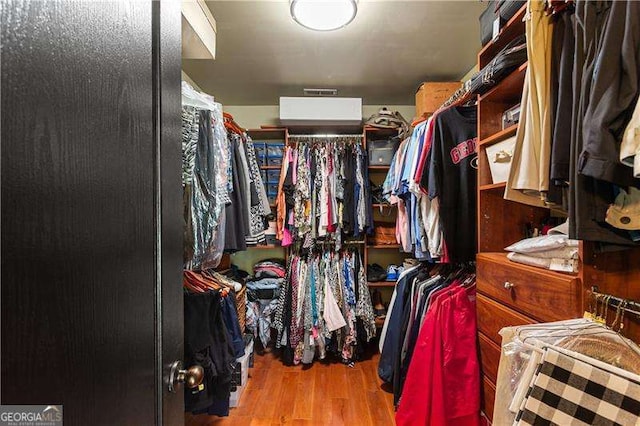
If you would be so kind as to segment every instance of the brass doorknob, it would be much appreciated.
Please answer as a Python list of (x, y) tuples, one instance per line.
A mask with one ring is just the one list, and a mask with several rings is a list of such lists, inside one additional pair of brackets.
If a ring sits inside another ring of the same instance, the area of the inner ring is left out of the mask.
[(180, 370), (179, 374), (182, 378), (182, 380), (185, 384), (187, 388), (195, 388), (200, 385), (203, 381), (204, 377), (204, 369), (202, 366), (195, 364), (197, 365), (193, 365), (186, 370)]
[(195, 388), (202, 384), (204, 377), (204, 369), (202, 366), (195, 364), (191, 366), (187, 369), (183, 369), (182, 361), (175, 361), (171, 366), (168, 382), (168, 387), (170, 392), (174, 392), (178, 390), (181, 384), (185, 384), (187, 388)]

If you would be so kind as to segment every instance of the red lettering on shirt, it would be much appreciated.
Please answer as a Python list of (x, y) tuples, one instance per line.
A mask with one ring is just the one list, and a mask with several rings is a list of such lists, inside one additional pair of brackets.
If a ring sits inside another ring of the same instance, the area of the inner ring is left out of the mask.
[(454, 164), (458, 164), (464, 159), (477, 152), (477, 138), (473, 138), (460, 143), (450, 151), (451, 158)]

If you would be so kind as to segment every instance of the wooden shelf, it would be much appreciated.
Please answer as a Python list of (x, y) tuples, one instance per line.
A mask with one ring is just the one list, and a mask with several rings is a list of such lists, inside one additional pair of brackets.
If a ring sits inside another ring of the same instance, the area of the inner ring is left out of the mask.
[(390, 166), (378, 165), (380, 166), (369, 166), (369, 170), (378, 171), (388, 171), (390, 168)]
[(371, 287), (395, 287), (397, 283), (396, 281), (381, 281), (379, 282), (368, 282), (368, 286)]
[(490, 90), (479, 98), (479, 102), (496, 101), (503, 103), (510, 103), (515, 104), (519, 103), (521, 99), (525, 75), (528, 64), (528, 62), (525, 62), (517, 68)]
[(500, 182), (500, 183), (481, 185), (479, 188), (480, 191), (497, 190), (497, 189), (504, 190), (506, 187), (506, 182)]
[(396, 244), (389, 244), (385, 245), (368, 245), (367, 248), (378, 249), (400, 249), (401, 247), (400, 245)]
[(381, 208), (379, 207), (388, 208), (395, 208), (398, 206), (395, 204), (391, 204), (377, 203), (373, 203), (372, 206), (374, 208)]
[(478, 60), (480, 69), (490, 62), (507, 44), (520, 35), (525, 34), (525, 23), (522, 21), (526, 13), (526, 4), (502, 27), (497, 38), (493, 41), (487, 44), (478, 54)]
[(527, 270), (532, 273), (543, 273), (549, 275), (554, 276), (561, 279), (567, 279), (567, 277), (574, 277), (578, 275), (578, 273), (569, 273), (549, 270), (544, 268), (541, 268), (512, 261), (507, 258), (508, 253), (504, 252), (485, 252), (477, 254), (477, 259), (483, 258), (489, 260), (499, 263), (511, 265), (516, 265), (521, 268)]
[(284, 248), (280, 245), (248, 245), (247, 248), (250, 249), (279, 249)]
[(279, 170), (283, 167), (279, 166), (260, 166), (260, 169), (263, 170)]
[(364, 133), (373, 133), (393, 135), (397, 135), (399, 131), (399, 129), (395, 128), (380, 128), (369, 125), (365, 125), (363, 128)]
[(489, 146), (515, 135), (519, 124), (515, 124), (496, 133), (490, 136), (480, 140), (478, 144), (480, 146)]
[(251, 138), (258, 141), (263, 140), (284, 141), (286, 137), (286, 128), (261, 128), (259, 129), (248, 129), (247, 132)]

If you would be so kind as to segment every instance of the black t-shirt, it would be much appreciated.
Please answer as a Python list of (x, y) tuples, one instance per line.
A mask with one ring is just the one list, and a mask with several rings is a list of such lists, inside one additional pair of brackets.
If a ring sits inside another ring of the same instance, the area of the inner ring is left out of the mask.
[(475, 260), (476, 246), (476, 180), (478, 163), (476, 143), (477, 139), (477, 111), (475, 106), (471, 107), (452, 107), (437, 115), (433, 133), (433, 141), (430, 153), (428, 175), (428, 191), (430, 199), (438, 197), (440, 204), (440, 217), (450, 262), (458, 262)]

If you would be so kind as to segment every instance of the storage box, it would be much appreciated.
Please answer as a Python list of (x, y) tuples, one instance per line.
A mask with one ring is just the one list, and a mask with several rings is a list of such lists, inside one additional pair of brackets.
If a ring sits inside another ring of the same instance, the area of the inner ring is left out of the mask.
[(369, 164), (372, 166), (378, 166), (383, 165), (387, 166), (391, 164), (395, 151), (394, 149), (390, 148), (380, 148), (373, 150), (369, 151)]
[(267, 183), (272, 184), (278, 184), (280, 179), (280, 172), (282, 172), (279, 169), (275, 170), (267, 170)]
[(253, 141), (254, 148), (255, 152), (257, 158), (264, 157), (266, 156), (267, 151), (265, 142), (255, 141)]
[(416, 105), (416, 116), (431, 115), (457, 90), (462, 86), (462, 82), (425, 82), (420, 85), (415, 95)]
[[(277, 190), (275, 191), (269, 191), (268, 189), (267, 193), (267, 197), (270, 204), (274, 204), (276, 202), (277, 194)], [(269, 188), (269, 185), (268, 186)]]
[(246, 387), (247, 386), (240, 386), (236, 388), (236, 390), (230, 393), (229, 402), (229, 403), (230, 408), (234, 408), (239, 406), (239, 401)]
[(267, 156), (270, 157), (281, 157), (283, 156), (284, 148), (284, 143), (268, 143), (267, 145), (266, 143), (267, 151)]
[(267, 156), (265, 165), (270, 166), (281, 166), (282, 164), (282, 155), (278, 156)]
[(369, 155), (369, 165), (390, 165), (394, 155), (398, 148), (399, 144), (399, 138), (391, 138), (387, 140), (382, 140), (370, 141), (367, 143), (367, 147)]
[(230, 407), (237, 407), (241, 396), (245, 389), (248, 381), (249, 367), (250, 362), (253, 352), (253, 341), (252, 341), (245, 346), (245, 355), (236, 360), (236, 365), (235, 376), (238, 383), (235, 391), (231, 392), (230, 397)]
[(515, 135), (510, 138), (490, 146), (486, 148), (486, 153), (492, 177), (493, 183), (499, 183), (507, 181), (509, 175), (516, 139)]
[(519, 121), (521, 108), (520, 104), (519, 104), (505, 111), (502, 116), (502, 128), (503, 130), (509, 127), (518, 123)]

